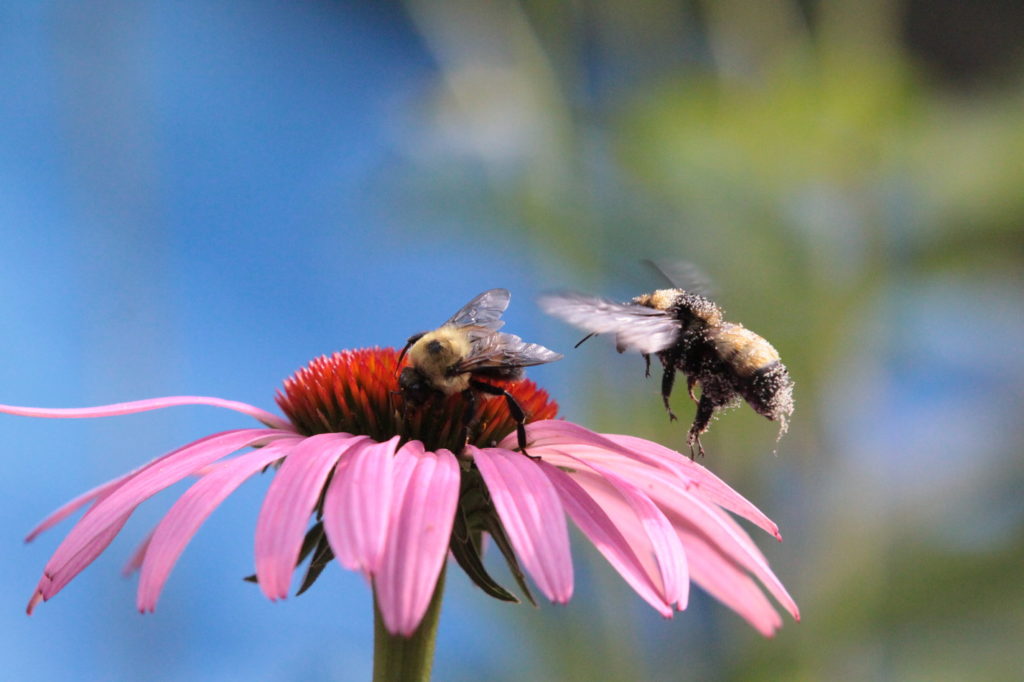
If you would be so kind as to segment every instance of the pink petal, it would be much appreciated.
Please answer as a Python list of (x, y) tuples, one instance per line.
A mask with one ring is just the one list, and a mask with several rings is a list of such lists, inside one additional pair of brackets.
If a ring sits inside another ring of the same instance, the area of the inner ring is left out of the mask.
[(689, 459), (689, 457), (658, 444), (644, 439), (626, 435), (617, 435), (605, 434), (608, 439), (632, 450), (642, 452), (650, 456), (660, 458), (682, 468), (688, 476), (692, 478), (700, 489), (702, 496), (717, 505), (745, 518), (781, 540), (777, 525), (755, 506), (705, 467)]
[(747, 572), (726, 557), (698, 533), (684, 535), (684, 541), (687, 546), (693, 580), (706, 591), (746, 620), (764, 636), (770, 636), (782, 625), (782, 621), (774, 607)]
[(153, 529), (146, 536), (142, 542), (138, 544), (135, 550), (126, 562), (122, 568), (122, 576), (128, 577), (140, 569), (145, 559), (146, 553), (153, 536)]
[(324, 528), (333, 551), (340, 564), (346, 568), (363, 572), (368, 577), (377, 570), (387, 534), (391, 511), (394, 456), (399, 440), (397, 436), (386, 442), (365, 441), (350, 448), (340, 460), (325, 496), (323, 512)]
[(268, 442), (285, 437), (294, 437), (294, 433), (262, 429), (247, 429), (220, 433), (198, 440), (154, 461), (100, 498), (67, 535), (46, 565), (40, 587), (44, 598), (49, 599), (98, 556), (108, 545), (136, 506), (149, 497), (213, 461), (244, 447)]
[(202, 405), (218, 407), (233, 410), (254, 418), (272, 428), (294, 432), (294, 427), (285, 420), (254, 406), (241, 402), (203, 396), (171, 396), (161, 398), (119, 403), (87, 408), (38, 408), (7, 405), (0, 404), (0, 412), (20, 416), (50, 418), (91, 418), (124, 415), (184, 405)]
[(712, 502), (703, 499), (704, 487), (684, 488), (675, 479), (656, 470), (636, 467), (629, 474), (629, 479), (645, 490), (650, 497), (667, 515), (686, 544), (686, 533), (695, 529), (707, 537), (715, 546), (718, 552), (753, 573), (769, 590), (783, 606), (798, 618), (798, 608), (780, 581), (770, 568), (767, 560), (746, 532), (726, 513)]
[(615, 524), (586, 491), (565, 472), (545, 462), (538, 462), (540, 467), (555, 486), (565, 510), (581, 530), (635, 591), (665, 617), (670, 617), (674, 611), (659, 594), (658, 589)]
[[(526, 425), (531, 454), (545, 458), (549, 452), (554, 457), (571, 446), (573, 455), (580, 456), (589, 461), (595, 458), (612, 462), (624, 460), (628, 462), (641, 464), (672, 473), (688, 485), (697, 484), (697, 480), (690, 477), (687, 472), (672, 459), (649, 454), (646, 449), (631, 447), (621, 444), (609, 436), (596, 433), (576, 424), (560, 420), (543, 420)], [(505, 437), (499, 447), (504, 447), (511, 444), (510, 437)], [(641, 439), (635, 440), (641, 443), (650, 443)]]
[(260, 588), (268, 598), (274, 600), (286, 597), (301, 548), (302, 540), (327, 478), (344, 452), (350, 447), (366, 439), (367, 437), (336, 433), (326, 433), (306, 438), (294, 448), (276, 474), (269, 488), (258, 518), (255, 541), (255, 555), (256, 571)]
[(698, 540), (712, 552), (756, 576), (783, 607), (787, 609), (797, 621), (800, 617), (798, 607), (781, 582), (769, 567), (767, 561), (743, 530), (723, 512), (707, 505), (695, 498), (690, 505), (678, 504), (665, 510), (688, 550)]
[[(555, 420), (544, 420), (527, 424), (528, 439), (531, 443), (531, 454), (543, 457), (546, 448), (558, 449), (566, 445), (589, 447), (592, 454), (584, 455), (576, 448), (572, 453), (589, 460), (594, 456), (600, 456), (603, 460), (614, 461), (620, 454), (629, 460), (647, 464), (653, 467), (676, 473), (686, 486), (696, 485), (702, 487), (707, 497), (717, 504), (749, 520), (781, 540), (777, 525), (753, 505), (704, 467), (694, 462), (688, 457), (651, 441), (627, 435), (598, 434), (570, 422)], [(502, 444), (510, 443), (511, 436), (504, 440)]]
[(584, 466), (591, 466), (594, 474), (580, 468), (570, 476), (584, 488), (609, 516), (630, 543), (634, 551), (643, 564), (647, 557), (655, 564), (647, 571), (660, 577), (662, 587), (661, 595), (664, 600), (682, 610), (687, 606), (689, 591), (689, 578), (687, 556), (676, 532), (669, 520), (653, 501), (638, 488), (612, 472), (596, 464), (579, 462)]
[(489, 493), (511, 543), (526, 569), (534, 579), (541, 591), (553, 602), (564, 603), (571, 599), (573, 588), (573, 571), (565, 513), (554, 486), (535, 461), (521, 454), (497, 448), (478, 449), (467, 444), (466, 449), (473, 457), (487, 486)]
[(397, 452), (395, 458), (392, 514), (387, 540), (375, 581), (376, 599), (385, 625), (390, 632), (408, 637), (416, 630), (429, 604), (447, 554), (460, 487), (460, 474), (458, 462), (452, 453), (443, 449), (433, 453), (425, 453), (419, 441), (410, 441)]
[(162, 588), (181, 553), (200, 526), (219, 504), (253, 474), (289, 453), (301, 439), (295, 438), (281, 440), (223, 463), (190, 487), (175, 503), (157, 526), (147, 542), (137, 596), (137, 607), (142, 612), (154, 610)]
[(138, 471), (138, 469), (94, 488), (78, 496), (44, 518), (25, 538), (25, 542), (31, 542), (39, 535), (64, 519), (86, 504), (96, 499), (104, 496)]
[(95, 559), (112, 541), (127, 521), (131, 512), (129, 511), (84, 543), (81, 551), (74, 556), (64, 566), (62, 570), (54, 573), (49, 573), (45, 570), (37, 585), (36, 589), (27, 609), (27, 613), (31, 615), (36, 605), (41, 601), (47, 601), (60, 591), (76, 575)]

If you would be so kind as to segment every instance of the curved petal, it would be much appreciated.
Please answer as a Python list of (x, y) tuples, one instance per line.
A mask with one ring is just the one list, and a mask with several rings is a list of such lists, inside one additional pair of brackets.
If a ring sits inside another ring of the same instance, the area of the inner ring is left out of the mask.
[(539, 466), (553, 484), (562, 502), (563, 507), (579, 528), (639, 595), (665, 617), (671, 617), (673, 609), (661, 596), (658, 589), (624, 537), (609, 517), (581, 486), (566, 473), (546, 462), (538, 462)]
[(698, 533), (684, 535), (684, 542), (688, 548), (692, 579), (703, 589), (742, 617), (764, 636), (771, 636), (782, 624), (781, 618), (773, 605), (746, 571), (729, 559)]
[(103, 497), (137, 472), (139, 470), (135, 470), (98, 486), (76, 497), (50, 514), (34, 527), (25, 538), (25, 542), (31, 542), (42, 533), (55, 525), (85, 505), (94, 500)]
[(573, 590), (573, 569), (565, 513), (554, 486), (535, 461), (521, 454), (497, 448), (480, 449), (467, 445), (467, 452), (474, 457), (511, 544), (542, 592), (553, 602), (564, 603), (571, 598)]
[(800, 619), (799, 608), (782, 583), (770, 568), (767, 561), (743, 530), (723, 512), (696, 499), (690, 504), (677, 504), (664, 508), (685, 545), (689, 548), (699, 541), (707, 550), (757, 577), (782, 606), (787, 609), (796, 620)]
[(294, 437), (294, 433), (259, 429), (245, 429), (212, 435), (189, 444), (151, 463), (99, 499), (69, 532), (45, 566), (40, 588), (44, 599), (49, 599), (98, 556), (108, 545), (136, 506), (156, 493), (177, 482), (202, 467), (241, 448), (272, 441), (285, 437)]
[(4, 413), (21, 416), (47, 418), (90, 418), (125, 415), (177, 406), (192, 405), (202, 405), (218, 407), (233, 410), (254, 418), (272, 428), (294, 432), (294, 427), (286, 420), (249, 404), (214, 397), (200, 396), (171, 396), (160, 398), (118, 403), (86, 408), (35, 408), (0, 404), (0, 413)]
[(267, 597), (274, 600), (286, 597), (301, 548), (303, 536), (327, 478), (346, 449), (365, 440), (366, 436), (352, 436), (348, 434), (326, 433), (306, 438), (294, 448), (276, 474), (268, 490), (257, 521), (255, 540), (255, 555), (256, 573), (260, 588)]
[(179, 556), (200, 526), (221, 502), (251, 476), (287, 454), (302, 439), (296, 438), (278, 441), (258, 450), (247, 453), (222, 464), (195, 483), (180, 497), (156, 527), (148, 540), (142, 559), (142, 568), (137, 596), (137, 606), (140, 612), (153, 611), (163, 587)]
[(365, 441), (348, 449), (338, 464), (325, 496), (323, 512), (324, 529), (332, 549), (340, 564), (346, 568), (363, 572), (368, 577), (377, 570), (387, 534), (391, 511), (394, 457), (399, 440), (397, 436), (384, 443)]
[(454, 455), (446, 449), (427, 454), (418, 441), (409, 441), (395, 455), (393, 500), (390, 526), (379, 570), (374, 577), (375, 593), (384, 624), (391, 633), (409, 636), (416, 630), (429, 604), (447, 554), (460, 487), (459, 465)]
[[(573, 455), (583, 452), (592, 453), (584, 458), (589, 460), (592, 456), (607, 459), (618, 459), (642, 464), (673, 473), (688, 485), (697, 483), (683, 468), (670, 458), (653, 456), (642, 448), (629, 447), (616, 441), (611, 437), (591, 431), (579, 425), (561, 420), (543, 420), (527, 424), (527, 437), (531, 454), (543, 458), (549, 453), (556, 455), (567, 447), (573, 447)], [(510, 446), (510, 437), (505, 437), (498, 447)]]
[(136, 548), (122, 567), (121, 573), (123, 577), (128, 577), (141, 568), (153, 536), (154, 528), (136, 547)]
[(777, 525), (754, 505), (705, 467), (693, 461), (683, 454), (665, 447), (657, 443), (633, 436), (605, 434), (607, 438), (623, 446), (636, 451), (641, 451), (651, 456), (661, 458), (682, 468), (695, 482), (703, 496), (711, 502), (750, 521), (778, 539), (782, 539)]
[(51, 574), (44, 569), (44, 573), (39, 581), (27, 608), (27, 612), (30, 616), (40, 601), (47, 601), (55, 595), (89, 564), (110, 544), (126, 523), (131, 513), (130, 510), (83, 543), (81, 550), (65, 563), (62, 569)]
[[(683, 530), (695, 528), (706, 534), (715, 544), (719, 552), (760, 579), (782, 606), (797, 618), (799, 613), (797, 606), (778, 578), (771, 570), (766, 559), (750, 537), (728, 514), (715, 504), (718, 495), (705, 500), (706, 485), (688, 485), (669, 470), (652, 467), (611, 454), (602, 454), (589, 447), (569, 444), (544, 450), (547, 460), (556, 465), (575, 467), (574, 462), (581, 460), (594, 467), (599, 462), (608, 469), (616, 472), (646, 493), (668, 517), (688, 548)], [(611, 504), (613, 500), (605, 499), (602, 504)], [(726, 490), (730, 490), (725, 484), (721, 483)]]
[(653, 469), (638, 467), (631, 469), (627, 477), (647, 492), (648, 496), (664, 511), (683, 540), (688, 549), (687, 534), (697, 530), (715, 547), (717, 552), (755, 575), (768, 589), (781, 605), (799, 619), (798, 607), (781, 582), (771, 569), (767, 560), (750, 537), (725, 511), (703, 497), (704, 487), (685, 488), (671, 477)]
[(633, 547), (635, 553), (642, 561), (648, 555), (653, 562), (653, 574), (660, 577), (662, 599), (671, 604), (676, 604), (679, 610), (684, 610), (688, 602), (689, 578), (687, 555), (671, 522), (659, 508), (643, 491), (612, 472), (596, 464), (579, 462), (593, 469), (594, 475), (582, 469), (571, 475), (606, 512)]

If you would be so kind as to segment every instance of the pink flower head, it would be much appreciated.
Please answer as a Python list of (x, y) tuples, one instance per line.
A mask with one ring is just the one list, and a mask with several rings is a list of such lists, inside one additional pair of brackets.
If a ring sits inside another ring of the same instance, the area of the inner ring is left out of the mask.
[(129, 562), (140, 571), (138, 610), (152, 611), (174, 564), (195, 532), (215, 508), (248, 478), (271, 467), (276, 469), (255, 525), (255, 580), (272, 601), (288, 595), (296, 567), (311, 556), (300, 590), (308, 588), (331, 558), (371, 580), (384, 624), (392, 634), (412, 634), (423, 618), (449, 550), (475, 583), (493, 597), (516, 602), (516, 598), (488, 574), (480, 557), (484, 533), (493, 539), (526, 597), (533, 601), (523, 572), (550, 601), (563, 604), (573, 596), (573, 573), (566, 518), (567, 514), (639, 595), (666, 618), (686, 607), (691, 579), (769, 636), (782, 622), (758, 582), (797, 619), (797, 607), (745, 531), (726, 512), (742, 516), (778, 538), (778, 528), (755, 507), (704, 468), (679, 453), (637, 437), (597, 434), (569, 422), (553, 420), (558, 406), (529, 380), (504, 385), (527, 412), (528, 454), (516, 451), (515, 425), (504, 400), (485, 400), (467, 432), (462, 396), (438, 397), (418, 410), (405, 409), (397, 391), (398, 354), (392, 349), (363, 349), (319, 358), (287, 380), (277, 400), (287, 420), (246, 404), (214, 398), (173, 397), (81, 409), (42, 409), (0, 405), (0, 412), (24, 416), (70, 418), (113, 416), (186, 404), (201, 404), (233, 409), (257, 419), (263, 426), (215, 433), (166, 454), (63, 505), (29, 533), (28, 540), (89, 505), (47, 563), (27, 610), (52, 597), (108, 547), (139, 503), (191, 475), (198, 479), (173, 505)]

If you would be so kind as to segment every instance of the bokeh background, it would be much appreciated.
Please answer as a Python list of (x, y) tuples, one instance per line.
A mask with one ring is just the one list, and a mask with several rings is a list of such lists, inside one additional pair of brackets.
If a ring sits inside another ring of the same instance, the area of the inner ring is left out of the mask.
[[(0, 403), (77, 407), (171, 394), (216, 395), (267, 407), (282, 379), (317, 354), (366, 345), (400, 345), (409, 334), (438, 324), (477, 292), (500, 285), (514, 291), (508, 328), (567, 353), (565, 361), (530, 372), (562, 403), (564, 416), (602, 431), (629, 432), (682, 448), (685, 425), (669, 424), (639, 358), (620, 357), (600, 338), (572, 351), (579, 334), (540, 314), (531, 299), (545, 289), (574, 288), (624, 298), (662, 283), (639, 263), (644, 258), (687, 258), (707, 271), (729, 315), (773, 340), (797, 381), (797, 411), (788, 435), (775, 447), (775, 426), (744, 408), (728, 413), (710, 430), (705, 462), (779, 522), (786, 542), (756, 537), (804, 612), (767, 641), (733, 614), (700, 593), (674, 621), (661, 621), (582, 543), (577, 543), (577, 595), (567, 607), (515, 607), (492, 601), (452, 570), (439, 636), (436, 680), (1024, 679), (1024, 314), (1024, 10), (1018, 3), (890, 0), (816, 2), (617, 0), (602, 2), (105, 2), (0, 4)], [(5, 679), (368, 680), (372, 638), (370, 593), (359, 577), (332, 567), (308, 594), (270, 605), (241, 577), (251, 572), (253, 523), (269, 477), (253, 480), (211, 517), (177, 565), (154, 616), (134, 612), (134, 583), (119, 568), (181, 487), (142, 505), (117, 542), (58, 597), (26, 619), (23, 606), (66, 525), (26, 547), (21, 538), (48, 511), (81, 492), (188, 440), (248, 421), (211, 408), (184, 408), (153, 414), (76, 422), (1, 417), (0, 654)], [(685, 423), (692, 408), (680, 394), (675, 404)]]

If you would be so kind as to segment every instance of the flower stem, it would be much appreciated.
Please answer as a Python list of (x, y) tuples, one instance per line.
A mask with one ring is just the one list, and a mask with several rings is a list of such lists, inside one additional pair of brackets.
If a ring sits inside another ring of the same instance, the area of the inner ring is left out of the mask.
[(429, 605), (417, 630), (409, 637), (390, 633), (385, 626), (379, 608), (374, 599), (374, 682), (426, 682), (430, 680), (438, 625), (444, 588), (445, 571), (443, 567)]

